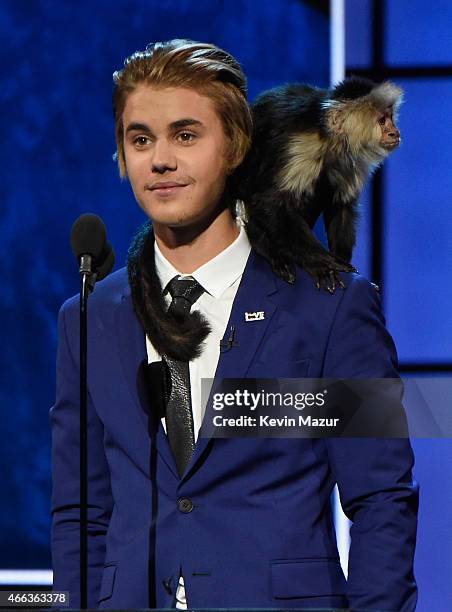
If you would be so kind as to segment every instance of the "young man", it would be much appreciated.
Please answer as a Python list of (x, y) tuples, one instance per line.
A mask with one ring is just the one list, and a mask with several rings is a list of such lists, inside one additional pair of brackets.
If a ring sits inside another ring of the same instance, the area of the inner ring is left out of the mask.
[[(200, 378), (397, 377), (397, 357), (374, 287), (357, 273), (340, 274), (347, 288), (331, 294), (316, 289), (312, 280), (299, 268), (294, 286), (276, 278), (267, 262), (251, 248), (229, 192), (228, 177), (249, 148), (252, 126), (245, 93), (245, 78), (234, 58), (213, 45), (178, 40), (155, 44), (127, 59), (123, 71), (115, 73), (114, 108), (119, 172), (130, 181), (136, 200), (152, 222), (125, 267), (98, 284), (89, 302), (89, 451), (89, 607), (110, 608), (179, 607), (294, 608), (332, 607), (409, 612), (416, 608), (417, 591), (412, 569), (416, 534), (418, 486), (412, 477), (413, 455), (408, 439), (269, 439), (255, 438), (209, 439), (197, 436), (203, 417), (200, 396)], [(53, 445), (52, 547), (55, 590), (70, 590), (72, 608), (79, 603), (78, 366), (78, 297), (73, 297), (60, 310), (56, 401), (51, 410)], [(336, 482), (344, 511), (353, 522), (347, 583), (341, 570), (329, 501)], [(165, 387), (152, 386), (148, 398), (142, 393), (145, 363), (163, 365)], [(262, 311), (265, 317), (249, 321), (244, 313)], [(158, 411), (164, 397), (165, 416)], [(226, 343), (234, 327), (233, 343)]]

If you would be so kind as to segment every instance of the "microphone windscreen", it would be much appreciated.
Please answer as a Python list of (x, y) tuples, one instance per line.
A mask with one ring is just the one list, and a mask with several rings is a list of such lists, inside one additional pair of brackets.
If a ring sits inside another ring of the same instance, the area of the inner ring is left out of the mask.
[(137, 385), (140, 398), (144, 407), (153, 421), (166, 416), (166, 405), (167, 401), (165, 389), (164, 364), (161, 360), (150, 363), (147, 363), (147, 360), (143, 360), (140, 365), (137, 378)]
[(73, 254), (79, 260), (82, 255), (88, 254), (92, 256), (94, 260), (98, 259), (105, 249), (106, 243), (106, 229), (102, 219), (93, 213), (84, 214), (77, 218), (72, 227), (70, 241)]
[(106, 249), (102, 255), (99, 262), (97, 270), (97, 281), (101, 280), (107, 276), (111, 271), (113, 267), (115, 260), (115, 254), (113, 248), (108, 241), (106, 244)]

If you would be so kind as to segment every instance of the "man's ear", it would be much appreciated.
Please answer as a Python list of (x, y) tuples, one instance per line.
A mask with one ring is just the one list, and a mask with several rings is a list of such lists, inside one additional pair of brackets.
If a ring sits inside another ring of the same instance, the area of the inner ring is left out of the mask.
[(124, 158), (123, 167), (123, 171), (121, 179), (124, 181), (128, 181), (129, 180), (128, 177), (126, 163)]
[(118, 166), (118, 168), (121, 180), (128, 180), (127, 169), (126, 165), (125, 156), (122, 163), (118, 160), (120, 160), (120, 157), (117, 150), (115, 152), (112, 156), (113, 161), (117, 162)]
[(233, 174), (236, 169), (240, 164), (242, 162), (238, 162), (235, 160), (231, 162), (229, 161), (227, 165), (227, 170), (226, 174), (229, 176)]

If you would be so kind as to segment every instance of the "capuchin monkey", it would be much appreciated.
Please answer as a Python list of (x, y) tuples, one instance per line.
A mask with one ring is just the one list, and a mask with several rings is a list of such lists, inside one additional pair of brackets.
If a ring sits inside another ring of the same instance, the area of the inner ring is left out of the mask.
[[(402, 89), (389, 82), (376, 84), (367, 79), (353, 77), (346, 79), (330, 91), (302, 84), (289, 84), (261, 93), (252, 105), (254, 128), (252, 148), (231, 178), (236, 195), (243, 203), (246, 229), (253, 248), (269, 261), (275, 273), (291, 284), (295, 281), (295, 265), (300, 266), (312, 276), (318, 289), (322, 287), (333, 293), (337, 285), (344, 287), (337, 271), (357, 271), (350, 263), (355, 243), (358, 214), (358, 199), (366, 179), (400, 143), (400, 134), (395, 124), (397, 111), (402, 99)], [(322, 212), (328, 241), (329, 253), (313, 234), (312, 229)]]

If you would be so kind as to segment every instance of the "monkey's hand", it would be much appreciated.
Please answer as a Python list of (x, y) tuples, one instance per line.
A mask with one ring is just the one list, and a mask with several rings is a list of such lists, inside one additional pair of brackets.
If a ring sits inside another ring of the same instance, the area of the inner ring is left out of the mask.
[(325, 254), (316, 258), (311, 258), (301, 264), (305, 271), (311, 275), (318, 290), (324, 289), (333, 294), (338, 286), (343, 290), (345, 286), (339, 275), (339, 271), (352, 272), (357, 272), (355, 267), (345, 262), (341, 262), (329, 254)]
[[(318, 290), (324, 289), (333, 294), (337, 287), (344, 289), (345, 285), (339, 276), (339, 271), (353, 272), (357, 272), (356, 268), (344, 261), (340, 261), (325, 251), (322, 255), (312, 256), (296, 263), (311, 275)], [(270, 262), (275, 274), (287, 282), (291, 284), (295, 283), (296, 277), (295, 266), (279, 260), (273, 259)]]

